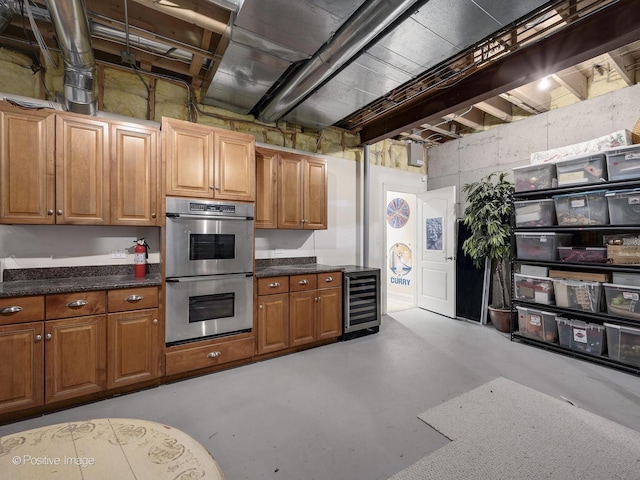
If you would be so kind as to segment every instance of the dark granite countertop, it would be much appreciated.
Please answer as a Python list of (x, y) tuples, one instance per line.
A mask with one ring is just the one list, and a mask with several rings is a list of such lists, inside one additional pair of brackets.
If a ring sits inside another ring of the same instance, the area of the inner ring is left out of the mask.
[(85, 291), (128, 288), (133, 287), (138, 287), (157, 286), (161, 285), (161, 275), (158, 273), (151, 273), (143, 278), (136, 278), (133, 274), (125, 275), (113, 275), (89, 277), (51, 278), (46, 279), (24, 280), (9, 281), (0, 283), (0, 297), (24, 296)]
[(343, 268), (339, 266), (319, 264), (315, 263), (309, 263), (307, 264), (281, 265), (265, 267), (256, 267), (255, 277), (259, 278), (294, 275), (317, 273), (325, 273), (330, 272), (343, 271)]

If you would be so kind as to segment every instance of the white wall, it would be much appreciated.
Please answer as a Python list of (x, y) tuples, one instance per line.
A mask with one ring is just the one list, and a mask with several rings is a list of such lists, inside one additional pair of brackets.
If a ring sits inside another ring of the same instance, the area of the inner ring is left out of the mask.
[(640, 115), (640, 84), (585, 101), (471, 135), (428, 149), (427, 156), (428, 185), (430, 190), (455, 185), (459, 193), (462, 185), (479, 179), (487, 174), (497, 170), (510, 172), (513, 167), (529, 164), (531, 153), (591, 140), (622, 129), (632, 130)]

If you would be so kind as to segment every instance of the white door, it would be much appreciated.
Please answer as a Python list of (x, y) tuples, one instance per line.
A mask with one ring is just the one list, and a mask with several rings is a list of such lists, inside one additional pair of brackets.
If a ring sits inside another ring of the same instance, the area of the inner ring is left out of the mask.
[(455, 290), (456, 282), (455, 273), (456, 269), (455, 258), (456, 250), (455, 213), (456, 191), (454, 186), (427, 192), (417, 195), (418, 213), (419, 224), (418, 229), (417, 281), (418, 297), (417, 302), (419, 307), (450, 317), (455, 318), (456, 298)]

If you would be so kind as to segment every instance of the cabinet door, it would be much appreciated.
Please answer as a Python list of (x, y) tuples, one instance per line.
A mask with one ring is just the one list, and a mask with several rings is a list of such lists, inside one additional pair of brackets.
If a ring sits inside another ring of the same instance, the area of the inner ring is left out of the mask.
[(43, 339), (44, 322), (34, 322), (0, 327), (0, 414), (42, 405), (44, 398), (44, 344)]
[(79, 224), (109, 224), (109, 163), (108, 158), (109, 132), (108, 123), (81, 116), (73, 116), (66, 114), (56, 114), (56, 223)]
[(256, 192), (255, 215), (255, 227), (264, 229), (271, 228), (277, 228), (278, 196), (277, 186), (278, 155), (275, 151), (256, 149)]
[(315, 289), (310, 291), (297, 292), (289, 294), (290, 320), (290, 347), (294, 347), (315, 341), (316, 329), (315, 324), (316, 322), (315, 317), (317, 298), (317, 293)]
[(208, 198), (212, 198), (214, 189), (213, 167), (214, 149), (214, 131), (211, 127), (162, 117), (163, 159), (165, 163), (164, 173), (166, 177), (166, 195)]
[(55, 191), (54, 186), (54, 163), (55, 115), (50, 112), (33, 111), (26, 114), (8, 110), (0, 113), (0, 223), (23, 224), (54, 224)]
[(87, 394), (95, 393), (104, 390), (106, 383), (106, 349), (105, 314), (61, 320), (47, 321), (45, 325), (45, 404), (69, 399)]
[(149, 309), (120, 313), (108, 314), (107, 341), (108, 368), (107, 381), (107, 388), (112, 388), (158, 378), (159, 332), (158, 309)]
[(120, 225), (151, 226), (158, 224), (158, 204), (157, 151), (158, 133), (157, 129), (124, 124), (111, 124), (111, 224)]
[(234, 132), (216, 131), (215, 136), (216, 153), (215, 160), (214, 197), (218, 199), (242, 201), (255, 201), (255, 140), (253, 136)]
[(327, 166), (324, 160), (306, 158), (304, 165), (304, 184), (303, 188), (304, 194), (303, 207), (304, 211), (303, 216), (304, 229), (327, 229)]
[(287, 348), (289, 344), (289, 294), (281, 294), (261, 296), (258, 297), (258, 354), (262, 354), (277, 351)]
[(303, 228), (303, 164), (303, 159), (295, 155), (284, 153), (279, 154), (278, 181), (278, 228), (291, 229), (299, 229)]
[(317, 326), (316, 339), (321, 340), (331, 338), (335, 338), (341, 335), (342, 331), (342, 288), (330, 288), (326, 289), (318, 290), (317, 315)]

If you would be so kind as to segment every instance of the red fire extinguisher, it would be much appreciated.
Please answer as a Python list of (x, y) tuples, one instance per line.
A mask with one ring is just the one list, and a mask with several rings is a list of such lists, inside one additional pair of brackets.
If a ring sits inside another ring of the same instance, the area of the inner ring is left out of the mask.
[(134, 269), (135, 277), (143, 278), (146, 274), (146, 260), (148, 257), (148, 245), (143, 237), (135, 241), (136, 245), (134, 252)]

